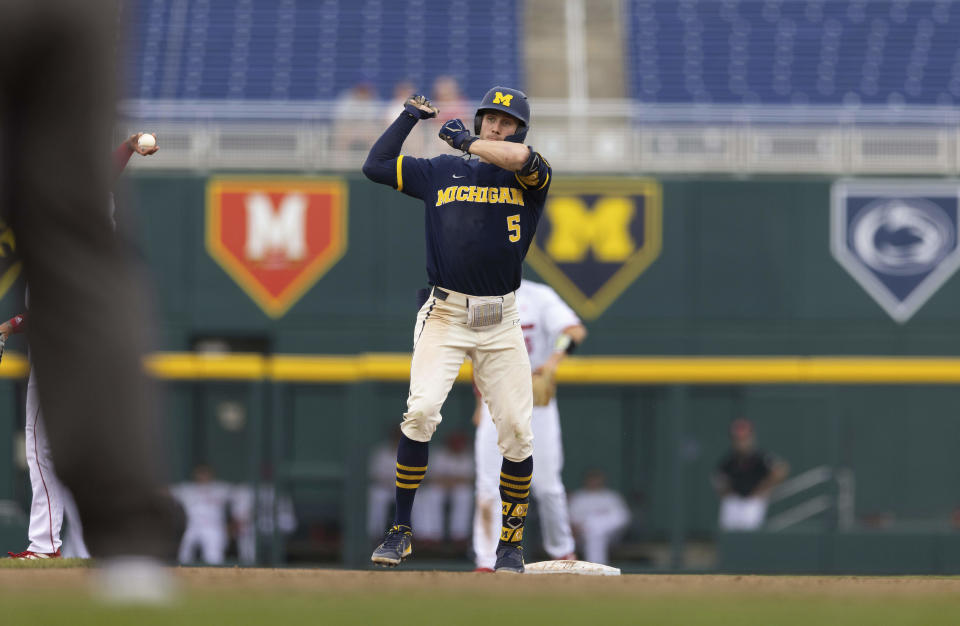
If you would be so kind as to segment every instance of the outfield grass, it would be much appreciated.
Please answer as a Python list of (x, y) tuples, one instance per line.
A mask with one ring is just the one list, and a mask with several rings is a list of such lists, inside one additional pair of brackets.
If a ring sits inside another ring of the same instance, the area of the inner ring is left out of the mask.
[(478, 625), (587, 624), (593, 626), (613, 624), (640, 624), (692, 626), (759, 625), (769, 626), (900, 625), (932, 626), (960, 623), (960, 581), (940, 578), (891, 579), (807, 577), (625, 576), (610, 579), (564, 576), (517, 576), (427, 572), (352, 572), (329, 570), (176, 570), (184, 590), (176, 604), (165, 608), (116, 608), (101, 606), (87, 597), (85, 586), (88, 572), (39, 569), (32, 572), (9, 570), (0, 575), (0, 622), (6, 625), (158, 625), (351, 624), (428, 625), (453, 624)]
[(41, 624), (110, 626), (115, 624), (162, 625), (225, 624), (240, 626), (259, 624), (473, 624), (489, 626), (493, 624), (674, 624), (687, 626), (763, 624), (773, 626), (802, 626), (843, 624), (873, 626), (958, 624), (960, 601), (943, 597), (930, 599), (888, 598), (872, 599), (760, 597), (752, 598), (709, 597), (563, 598), (524, 594), (519, 590), (508, 598), (483, 594), (431, 595), (427, 589), (418, 594), (330, 594), (318, 589), (315, 593), (234, 594), (188, 594), (177, 606), (163, 609), (108, 608), (96, 605), (77, 594), (57, 595), (56, 601), (31, 602), (3, 600), (3, 623), (13, 625)]

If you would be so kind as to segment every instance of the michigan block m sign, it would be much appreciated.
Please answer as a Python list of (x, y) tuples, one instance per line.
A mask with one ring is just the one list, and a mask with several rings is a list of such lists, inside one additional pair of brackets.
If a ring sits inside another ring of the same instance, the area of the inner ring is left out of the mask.
[(842, 180), (835, 183), (832, 190), (831, 225), (831, 250), (834, 257), (890, 316), (899, 323), (907, 322), (960, 266), (960, 222), (957, 217), (960, 200), (960, 181), (879, 180)]

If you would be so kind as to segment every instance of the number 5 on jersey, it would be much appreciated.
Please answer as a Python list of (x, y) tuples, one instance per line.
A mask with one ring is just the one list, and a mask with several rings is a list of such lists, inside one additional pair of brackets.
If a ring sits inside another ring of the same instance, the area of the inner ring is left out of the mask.
[(510, 233), (508, 238), (510, 242), (515, 242), (519, 241), (521, 237), (520, 230), (520, 214), (516, 214), (507, 217), (508, 231)]

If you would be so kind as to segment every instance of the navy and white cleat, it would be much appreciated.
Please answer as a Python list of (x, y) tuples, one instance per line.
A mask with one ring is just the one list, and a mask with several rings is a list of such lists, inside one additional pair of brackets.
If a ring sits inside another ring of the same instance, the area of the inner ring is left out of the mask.
[(383, 541), (374, 551), (370, 560), (375, 564), (386, 567), (395, 567), (412, 554), (412, 534), (410, 526), (395, 525), (388, 530)]
[(496, 563), (494, 568), (495, 572), (517, 573), (520, 574), (524, 573), (523, 547), (510, 545), (502, 545), (498, 547), (496, 554), (497, 558)]

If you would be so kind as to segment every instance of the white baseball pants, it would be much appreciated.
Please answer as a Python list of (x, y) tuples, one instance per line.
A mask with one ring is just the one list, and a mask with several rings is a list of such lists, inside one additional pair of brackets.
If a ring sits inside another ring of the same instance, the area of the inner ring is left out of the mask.
[(473, 360), (475, 382), (490, 408), (498, 435), (498, 448), (502, 456), (517, 463), (533, 454), (531, 419), (533, 406), (530, 364), (521, 328), (515, 292), (503, 296), (503, 315), (500, 324), (476, 330), (467, 326), (467, 299), (474, 297), (444, 289), (448, 294), (446, 301), (438, 298), (435, 290), (420, 309), (414, 331), (414, 348), (407, 408), (401, 428), (407, 438), (422, 442), (429, 442), (442, 419), (440, 411), (467, 355)]
[(453, 487), (444, 487), (436, 485), (425, 484), (418, 488), (412, 511), (412, 524), (417, 530), (417, 538), (438, 541), (444, 538), (445, 511), (449, 500), (450, 510), (448, 528), (450, 540), (461, 541), (469, 538), (473, 498), (473, 489), (468, 485), (460, 485)]
[(759, 529), (764, 524), (768, 502), (766, 498), (758, 497), (745, 497), (737, 495), (729, 494), (722, 498), (720, 508), (719, 523), (720, 529), (734, 531), (747, 531)]
[(39, 553), (55, 553), (62, 545), (61, 532), (66, 510), (70, 539), (70, 556), (89, 559), (89, 553), (83, 540), (82, 525), (71, 495), (55, 474), (49, 443), (40, 408), (38, 387), (35, 374), (32, 368), (27, 384), (25, 434), (26, 456), (32, 491), (30, 518), (28, 530), (29, 545), (27, 550)]
[(211, 565), (219, 565), (224, 562), (228, 540), (226, 528), (215, 525), (199, 524), (191, 524), (189, 522), (182, 538), (178, 553), (178, 561), (182, 564), (187, 564), (193, 562), (195, 552), (198, 547), (200, 548), (202, 561)]
[(390, 511), (390, 507), (394, 504), (396, 488), (393, 485), (387, 486), (375, 483), (370, 485), (368, 492), (367, 521), (367, 530), (368, 536), (372, 538), (382, 536), (387, 526), (388, 518)]
[[(575, 551), (575, 542), (571, 531), (565, 490), (562, 481), (563, 454), (559, 416), (555, 398), (546, 406), (533, 408), (532, 429), (536, 447), (536, 458), (533, 471), (532, 494), (538, 506), (545, 550), (549, 556), (555, 559), (566, 557)], [(476, 479), (476, 501), (473, 541), (477, 567), (493, 568), (501, 527), (501, 502), (499, 490), (500, 457), (496, 443), (496, 433), (488, 408), (484, 403), (475, 439)]]

